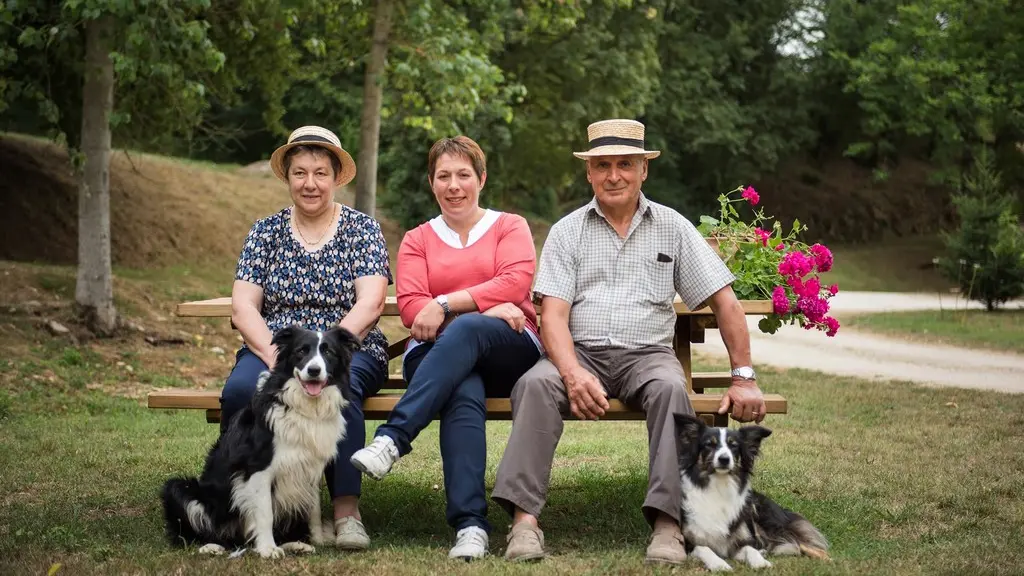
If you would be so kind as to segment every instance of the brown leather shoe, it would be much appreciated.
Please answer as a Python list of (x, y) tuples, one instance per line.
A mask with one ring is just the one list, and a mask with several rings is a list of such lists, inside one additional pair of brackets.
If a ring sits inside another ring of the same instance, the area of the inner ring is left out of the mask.
[(650, 543), (646, 551), (645, 563), (655, 563), (677, 565), (682, 564), (685, 560), (687, 556), (683, 545), (684, 539), (682, 535), (678, 533), (668, 532), (657, 532), (652, 535)]
[(507, 548), (504, 556), (506, 560), (517, 562), (539, 560), (545, 557), (543, 546), (543, 533), (540, 528), (525, 522), (521, 522), (514, 525), (507, 537)]

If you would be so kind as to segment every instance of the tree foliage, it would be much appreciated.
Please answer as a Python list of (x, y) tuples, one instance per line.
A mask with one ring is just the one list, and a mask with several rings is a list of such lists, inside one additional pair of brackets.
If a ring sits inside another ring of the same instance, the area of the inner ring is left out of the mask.
[[(629, 0), (392, 0), (395, 12), (381, 84), (379, 181), (382, 206), (407, 227), (437, 213), (425, 183), (426, 152), (438, 137), (463, 133), (479, 141), (488, 155), (489, 178), (484, 203), (552, 220), (590, 197), (581, 162), (570, 154), (586, 146), (586, 124), (607, 117), (637, 118), (647, 124), (649, 146), (663, 150), (643, 190), (691, 216), (708, 209), (720, 192), (774, 173), (794, 158), (814, 164), (843, 153), (883, 178), (907, 158), (926, 158), (951, 189), (981, 147), (993, 149), (995, 165), (1012, 188), (1024, 182), (1024, 4), (1010, 0)], [(79, 140), (83, 21), (100, 13), (117, 16), (114, 144), (221, 161), (246, 162), (266, 158), (290, 130), (307, 123), (332, 128), (354, 156), (359, 153), (364, 76), (371, 48), (374, 3), (361, 0), (180, 0), (19, 0), (0, 14), (0, 127)]]

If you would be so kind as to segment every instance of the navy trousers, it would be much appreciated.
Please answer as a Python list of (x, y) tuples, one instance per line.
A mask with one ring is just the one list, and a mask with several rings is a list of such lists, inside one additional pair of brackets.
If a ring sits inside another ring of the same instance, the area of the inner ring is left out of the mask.
[[(363, 400), (376, 394), (386, 380), (386, 372), (372, 356), (363, 351), (356, 351), (352, 358), (350, 373), (350, 382), (353, 399), (343, 413), (346, 421), (346, 437), (338, 443), (338, 453), (336, 459), (325, 468), (328, 488), (332, 499), (339, 496), (360, 496), (362, 475), (349, 461), (354, 452), (364, 447), (366, 433), (362, 406)], [(237, 352), (235, 365), (227, 380), (221, 396), (221, 430), (225, 430), (226, 424), (235, 413), (248, 404), (255, 392), (259, 374), (267, 368), (266, 364), (247, 347), (243, 347)]]
[(376, 436), (386, 435), (392, 438), (402, 456), (412, 451), (411, 443), (436, 415), (440, 415), (440, 445), (447, 502), (446, 520), (456, 530), (475, 525), (489, 532), (485, 483), (486, 457), (486, 397), (508, 397), (518, 378), (540, 359), (540, 351), (528, 334), (515, 332), (505, 321), (477, 313), (460, 315), (446, 327), (434, 342), (420, 344), (406, 354), (402, 369), (409, 388), (392, 411), (387, 422), (377, 429)]

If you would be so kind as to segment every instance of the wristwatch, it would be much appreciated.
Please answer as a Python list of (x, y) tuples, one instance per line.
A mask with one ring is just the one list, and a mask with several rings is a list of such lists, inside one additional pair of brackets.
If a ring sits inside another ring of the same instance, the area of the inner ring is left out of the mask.
[(442, 294), (435, 298), (435, 301), (442, 307), (444, 314), (445, 319), (450, 316), (451, 312), (448, 301), (447, 295)]
[(746, 380), (755, 380), (756, 376), (755, 372), (752, 367), (748, 366), (744, 366), (731, 370), (731, 376), (740, 378)]

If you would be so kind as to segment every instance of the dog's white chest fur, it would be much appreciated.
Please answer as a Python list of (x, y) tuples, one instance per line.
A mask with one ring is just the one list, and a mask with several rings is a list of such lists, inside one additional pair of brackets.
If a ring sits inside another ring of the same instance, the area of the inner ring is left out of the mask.
[[(744, 508), (749, 492), (749, 485), (740, 491), (737, 479), (730, 475), (712, 475), (706, 488), (695, 486), (685, 474), (682, 477), (682, 488), (684, 497), (682, 507), (686, 517), (686, 525), (683, 531), (684, 537), (695, 545), (708, 547), (724, 557), (729, 554), (730, 541), (736, 534), (730, 533), (730, 527)], [(742, 526), (738, 531), (747, 532), (746, 526)]]
[(345, 422), (341, 414), (345, 403), (336, 387), (328, 387), (319, 399), (312, 399), (305, 396), (297, 382), (290, 382), (284, 386), (284, 395), (292, 397), (286, 399), (287, 408), (280, 406), (274, 408), (268, 415), (268, 423), (274, 431), (274, 454), (269, 470), (273, 477), (273, 500), (275, 513), (307, 509), (310, 499), (319, 497), (319, 481), (326, 464), (336, 456), (338, 440), (345, 434)]

